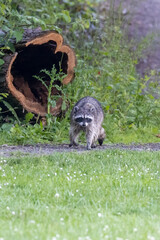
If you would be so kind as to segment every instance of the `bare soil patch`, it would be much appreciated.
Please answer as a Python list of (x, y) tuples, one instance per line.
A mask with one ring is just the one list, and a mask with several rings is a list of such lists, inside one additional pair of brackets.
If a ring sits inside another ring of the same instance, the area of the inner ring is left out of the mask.
[[(29, 154), (37, 156), (38, 155), (48, 155), (53, 154), (57, 152), (87, 152), (86, 146), (80, 145), (77, 147), (71, 147), (67, 144), (51, 145), (53, 144), (35, 144), (37, 145), (32, 145), (14, 146), (4, 145), (0, 146), (0, 157), (5, 157), (14, 156), (18, 154), (23, 155)], [(143, 151), (160, 151), (160, 143), (149, 143), (145, 144), (133, 144), (129, 145), (121, 144), (107, 144), (100, 146), (98, 146), (92, 150), (91, 151), (103, 150), (110, 149), (120, 149), (124, 150)]]

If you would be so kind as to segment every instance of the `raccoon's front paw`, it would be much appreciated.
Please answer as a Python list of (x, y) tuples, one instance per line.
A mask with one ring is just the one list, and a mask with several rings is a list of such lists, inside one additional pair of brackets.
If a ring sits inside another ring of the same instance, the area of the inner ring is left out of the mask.
[(91, 150), (91, 145), (89, 144), (87, 144), (87, 150)]
[(87, 146), (87, 150), (92, 150), (90, 149), (92, 148)]
[(91, 148), (96, 148), (96, 144), (92, 144)]
[(75, 142), (72, 144), (75, 146), (79, 146), (79, 144)]
[(71, 143), (70, 142), (69, 147), (75, 146), (78, 146), (79, 144), (75, 142)]

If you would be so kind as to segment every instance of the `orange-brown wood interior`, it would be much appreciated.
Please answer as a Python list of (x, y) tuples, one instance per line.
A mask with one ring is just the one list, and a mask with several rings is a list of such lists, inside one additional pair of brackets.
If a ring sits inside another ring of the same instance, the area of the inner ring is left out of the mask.
[[(59, 86), (70, 83), (74, 77), (74, 68), (76, 64), (76, 60), (74, 52), (69, 46), (63, 44), (63, 37), (59, 34), (54, 32), (50, 32), (42, 36), (36, 38), (26, 43), (23, 49), (19, 52), (14, 55), (9, 65), (6, 77), (6, 81), (9, 89), (12, 94), (21, 104), (27, 111), (32, 112), (41, 116), (45, 116), (47, 112), (47, 101), (48, 93), (46, 87), (38, 80), (33, 76), (35, 75), (43, 78), (46, 84), (49, 85), (50, 79), (44, 73), (40, 73), (41, 69), (46, 69), (50, 71), (54, 64), (59, 73), (59, 65), (60, 61), (62, 64), (61, 66), (62, 70), (66, 75), (62, 82), (56, 82)], [(51, 113), (55, 116), (61, 113), (62, 98), (60, 96), (56, 102), (56, 107), (51, 109)], [(53, 87), (52, 91), (52, 95), (56, 95), (61, 96), (61, 92)]]

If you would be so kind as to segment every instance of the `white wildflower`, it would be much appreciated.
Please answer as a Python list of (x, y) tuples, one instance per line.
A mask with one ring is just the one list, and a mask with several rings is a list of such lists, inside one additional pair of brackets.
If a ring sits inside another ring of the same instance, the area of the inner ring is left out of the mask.
[(155, 240), (155, 237), (151, 236), (148, 235), (147, 238), (149, 240)]
[(102, 213), (98, 213), (98, 217), (102, 217)]
[(29, 221), (31, 224), (35, 224), (35, 220), (31, 220)]
[(103, 231), (104, 231), (108, 230), (109, 226), (107, 225), (105, 225), (103, 229)]
[(59, 198), (60, 194), (59, 196), (59, 193), (56, 193), (55, 196), (57, 198)]

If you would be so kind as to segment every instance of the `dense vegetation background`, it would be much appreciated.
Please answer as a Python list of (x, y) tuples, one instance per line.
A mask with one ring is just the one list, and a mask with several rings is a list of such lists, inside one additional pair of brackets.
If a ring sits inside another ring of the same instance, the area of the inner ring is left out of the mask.
[[(143, 57), (143, 50), (148, 42), (145, 38), (138, 46), (134, 40), (129, 41), (126, 30), (123, 29), (124, 21), (121, 11), (121, 7), (115, 8), (115, 1), (113, 0), (106, 2), (92, 0), (84, 1), (52, 0), (36, 1), (2, 0), (0, 4), (0, 66), (4, 64), (3, 57), (7, 50), (16, 51), (10, 39), (15, 38), (17, 42), (21, 40), (23, 35), (24, 29), (40, 27), (44, 30), (50, 29), (59, 31), (63, 36), (65, 40), (75, 51), (77, 59), (76, 74), (73, 83), (66, 86), (63, 90), (70, 104), (70, 106), (64, 118), (52, 118), (52, 124), (44, 128), (40, 122), (29, 124), (30, 120), (33, 121), (32, 114), (26, 114), (25, 119), (17, 116), (15, 106), (11, 106), (7, 104), (7, 96), (3, 91), (0, 96), (0, 101), (7, 105), (13, 116), (5, 116), (1, 110), (0, 120), (1, 144), (6, 143), (18, 143), (20, 144), (42, 142), (64, 142), (68, 143), (69, 115), (74, 103), (82, 97), (89, 95), (98, 99), (102, 104), (105, 115), (104, 127), (107, 133), (107, 137), (106, 142), (155, 142), (160, 140), (155, 136), (159, 133), (160, 119), (160, 103), (159, 99), (155, 99), (150, 92), (143, 93), (146, 87), (146, 83), (154, 73), (152, 70), (150, 76), (146, 75), (142, 78), (136, 73), (136, 65), (140, 57)], [(151, 86), (155, 91), (155, 86)]]

